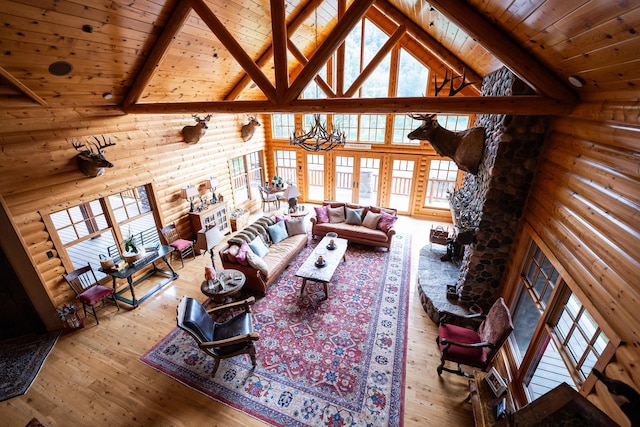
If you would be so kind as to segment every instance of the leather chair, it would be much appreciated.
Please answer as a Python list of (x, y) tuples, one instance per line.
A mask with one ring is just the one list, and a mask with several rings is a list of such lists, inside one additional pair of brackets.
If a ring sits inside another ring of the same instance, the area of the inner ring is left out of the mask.
[[(254, 342), (260, 338), (253, 330), (250, 307), (255, 301), (254, 297), (220, 306), (207, 310), (194, 298), (184, 296), (177, 309), (177, 323), (178, 327), (190, 334), (197, 343), (200, 349), (215, 359), (213, 375), (217, 372), (221, 359), (232, 357), (242, 354), (249, 354), (252, 364), (256, 367), (256, 354)], [(233, 309), (238, 307), (244, 307), (244, 311), (221, 323), (216, 322), (213, 317), (223, 311)]]
[[(461, 370), (461, 364), (486, 371), (491, 364), (498, 351), (513, 330), (513, 325), (510, 312), (501, 296), (493, 305), (487, 314), (476, 314), (463, 317), (463, 319), (483, 319), (477, 331), (449, 323), (449, 319), (457, 317), (450, 313), (443, 312), (439, 326), (439, 334), (436, 339), (441, 355), (441, 363), (437, 368), (438, 375), (441, 375), (443, 370), (467, 377), (473, 376)], [(457, 364), (457, 370), (445, 367), (446, 360)]]
[(91, 314), (95, 317), (97, 325), (99, 322), (95, 307), (98, 302), (102, 301), (104, 307), (106, 298), (111, 297), (119, 312), (119, 305), (115, 296), (115, 292), (113, 288), (107, 287), (100, 284), (90, 264), (87, 265), (62, 276), (75, 293), (77, 299), (82, 303), (85, 319), (87, 316), (87, 307), (91, 307)]
[(161, 233), (168, 244), (176, 250), (171, 253), (171, 261), (173, 258), (173, 253), (176, 252), (180, 257), (183, 268), (184, 266), (184, 258), (192, 254), (195, 260), (196, 257), (194, 247), (194, 242), (189, 240), (183, 239), (180, 235), (175, 223), (172, 223), (161, 229)]

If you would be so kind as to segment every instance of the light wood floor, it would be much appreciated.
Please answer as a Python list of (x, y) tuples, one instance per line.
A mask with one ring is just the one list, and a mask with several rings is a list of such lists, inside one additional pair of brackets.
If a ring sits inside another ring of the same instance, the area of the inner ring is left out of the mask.
[[(189, 258), (182, 269), (178, 260), (172, 264), (181, 277), (140, 305), (138, 309), (123, 308), (118, 312), (113, 304), (99, 311), (100, 324), (96, 326), (91, 318), (84, 330), (62, 335), (27, 394), (0, 403), (0, 426), (23, 426), (34, 416), (47, 426), (264, 426), (262, 422), (214, 401), (139, 362), (138, 358), (175, 327), (176, 306), (184, 294), (200, 297), (199, 285), (209, 260), (208, 256), (201, 256), (196, 259)], [(428, 244), (429, 222), (401, 217), (396, 224), (397, 231), (412, 234), (411, 285), (406, 375), (405, 389), (405, 426), (473, 426), (471, 405), (465, 402), (468, 391), (468, 381), (455, 375), (444, 373), (440, 379), (435, 369), (439, 361), (435, 340), (437, 329), (421, 307), (416, 289), (416, 277), (419, 249)]]

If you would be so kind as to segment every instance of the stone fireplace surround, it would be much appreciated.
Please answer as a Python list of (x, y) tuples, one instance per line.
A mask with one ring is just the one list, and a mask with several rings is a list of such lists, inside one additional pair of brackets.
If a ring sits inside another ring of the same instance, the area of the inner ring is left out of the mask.
[[(451, 203), (456, 225), (465, 224), (475, 231), (475, 239), (473, 243), (463, 246), (463, 254), (459, 269), (455, 270), (448, 279), (448, 284), (456, 284), (458, 299), (446, 298), (446, 286), (431, 287), (426, 275), (418, 276), (418, 289), (423, 307), (437, 324), (440, 310), (456, 313), (464, 312), (469, 306), (478, 305), (485, 313), (498, 297), (502, 278), (524, 209), (548, 127), (548, 117), (542, 116), (481, 115), (477, 116), (475, 126), (485, 127), (485, 147), (478, 174), (465, 173), (460, 189), (454, 193)], [(534, 92), (505, 67), (485, 77), (482, 88), (482, 96), (530, 95)]]

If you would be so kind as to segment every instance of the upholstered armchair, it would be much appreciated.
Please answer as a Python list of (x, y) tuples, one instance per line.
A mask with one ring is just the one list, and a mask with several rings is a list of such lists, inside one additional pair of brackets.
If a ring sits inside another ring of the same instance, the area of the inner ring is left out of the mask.
[[(184, 296), (177, 309), (177, 326), (191, 335), (197, 343), (200, 349), (214, 358), (215, 363), (213, 371), (214, 376), (218, 369), (220, 360), (242, 354), (249, 354), (254, 368), (256, 364), (256, 354), (254, 342), (260, 338), (253, 330), (250, 307), (255, 301), (254, 297), (220, 306), (207, 310), (194, 298)], [(244, 310), (225, 321), (218, 323), (214, 319), (219, 313), (236, 308), (244, 308)]]
[[(436, 339), (441, 355), (441, 363), (437, 368), (438, 375), (441, 375), (443, 370), (467, 377), (473, 376), (463, 371), (461, 365), (465, 365), (486, 371), (491, 364), (498, 351), (513, 330), (513, 325), (510, 312), (501, 296), (486, 315), (480, 314), (466, 316), (464, 320), (475, 318), (482, 320), (477, 331), (464, 327), (448, 323), (453, 315), (449, 313), (443, 313), (439, 327), (439, 334)], [(457, 363), (457, 369), (452, 369), (445, 366), (446, 361)]]

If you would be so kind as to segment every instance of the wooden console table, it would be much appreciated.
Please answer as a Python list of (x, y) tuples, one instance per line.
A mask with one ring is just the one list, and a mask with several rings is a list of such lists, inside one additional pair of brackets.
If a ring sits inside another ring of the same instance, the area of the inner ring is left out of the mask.
[[(179, 277), (177, 273), (172, 268), (166, 256), (174, 250), (171, 246), (159, 245), (158, 250), (149, 253), (139, 260), (135, 261), (132, 265), (127, 265), (119, 270), (104, 269), (100, 268), (99, 270), (111, 276), (113, 281), (113, 287), (116, 291), (115, 296), (118, 300), (126, 303), (134, 307), (138, 307), (139, 303), (143, 301), (168, 284)], [(145, 294), (138, 298), (135, 293), (135, 286), (151, 276), (157, 274), (161, 274), (168, 277), (145, 292)], [(133, 280), (133, 275), (150, 265), (154, 267), (136, 280)], [(116, 290), (117, 284), (117, 279), (127, 279), (128, 286), (119, 291)], [(169, 270), (161, 269), (156, 266), (156, 262), (161, 260), (168, 266)], [(126, 298), (122, 294), (128, 291), (131, 291), (131, 298)]]

